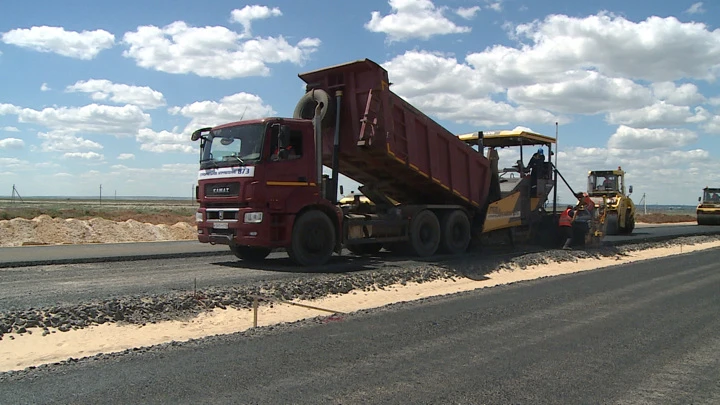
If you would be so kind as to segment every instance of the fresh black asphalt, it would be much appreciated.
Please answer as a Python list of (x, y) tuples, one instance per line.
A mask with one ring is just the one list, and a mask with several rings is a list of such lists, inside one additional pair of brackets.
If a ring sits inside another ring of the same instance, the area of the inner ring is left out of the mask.
[(364, 404), (571, 404), (618, 403), (709, 404), (720, 403), (720, 249), (711, 250), (624, 265), (611, 268), (520, 283), (366, 311), (331, 322), (308, 321), (251, 333), (217, 337), (155, 349), (50, 367), (0, 378), (2, 403), (40, 403), (107, 404), (113, 403)]

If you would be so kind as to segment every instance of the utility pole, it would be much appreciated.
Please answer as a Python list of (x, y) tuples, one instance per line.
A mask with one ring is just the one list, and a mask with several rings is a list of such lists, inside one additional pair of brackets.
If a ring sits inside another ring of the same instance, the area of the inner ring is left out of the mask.
[(15, 184), (13, 184), (12, 189), (11, 199), (11, 203), (14, 203), (15, 201), (15, 196), (17, 196), (20, 201), (23, 202), (22, 198), (17, 190), (15, 186)]
[(644, 211), (644, 214), (647, 215), (646, 199), (646, 195), (644, 192), (640, 201), (640, 203), (642, 203)]
[(117, 200), (117, 192), (115, 189), (114, 195), (114, 199)]
[(102, 203), (102, 185), (101, 183), (99, 188), (100, 192), (100, 196), (99, 201), (101, 205)]

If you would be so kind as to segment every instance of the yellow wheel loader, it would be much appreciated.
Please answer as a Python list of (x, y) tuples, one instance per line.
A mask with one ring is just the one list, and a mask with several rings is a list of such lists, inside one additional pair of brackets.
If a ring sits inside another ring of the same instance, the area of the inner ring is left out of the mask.
[(605, 208), (605, 235), (630, 234), (633, 232), (635, 225), (636, 207), (629, 195), (633, 192), (633, 186), (630, 186), (627, 195), (625, 189), (625, 173), (620, 166), (617, 170), (598, 170), (590, 171), (588, 175), (588, 186), (587, 193), (599, 206), (604, 200)]
[(705, 187), (703, 190), (703, 196), (698, 198), (699, 203), (696, 210), (697, 222), (698, 225), (720, 225), (720, 188), (713, 188)]

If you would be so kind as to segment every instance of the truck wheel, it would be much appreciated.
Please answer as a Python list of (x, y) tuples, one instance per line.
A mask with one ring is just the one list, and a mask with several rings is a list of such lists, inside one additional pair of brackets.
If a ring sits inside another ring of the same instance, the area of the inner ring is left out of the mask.
[(262, 261), (270, 254), (271, 250), (270, 248), (257, 247), (243, 246), (236, 246), (238, 245), (229, 247), (236, 257), (244, 261), (251, 262), (258, 262)]
[(437, 217), (431, 210), (422, 210), (416, 215), (412, 219), (410, 227), (410, 237), (409, 244), (412, 250), (417, 256), (426, 257), (435, 254), (439, 246), (441, 238), (441, 231), (439, 222)]
[(441, 223), (441, 235), (442, 235), (440, 247), (443, 252), (454, 254), (459, 254), (466, 251), (471, 239), (471, 229), (470, 222), (466, 214), (460, 210), (454, 210), (444, 214)]
[(333, 224), (329, 217), (323, 212), (316, 210), (312, 210), (301, 215), (295, 222), (292, 233), (291, 244), (286, 250), (292, 260), (302, 266), (315, 266), (324, 264), (331, 258), (335, 245), (335, 229)]
[(318, 103), (322, 103), (320, 114), (321, 118), (321, 124), (323, 128), (333, 125), (335, 121), (335, 104), (328, 93), (321, 89), (314, 89), (303, 95), (296, 105), (293, 115), (293, 118), (307, 119), (313, 119), (315, 109)]
[(348, 245), (347, 247), (350, 252), (357, 255), (370, 255), (378, 253), (384, 246), (380, 243), (369, 243), (367, 244)]

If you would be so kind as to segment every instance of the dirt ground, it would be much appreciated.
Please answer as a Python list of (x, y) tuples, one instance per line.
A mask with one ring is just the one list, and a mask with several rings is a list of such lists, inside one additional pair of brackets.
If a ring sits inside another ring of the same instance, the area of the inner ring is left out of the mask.
[[(14, 211), (0, 208), (0, 247), (35, 245), (103, 243), (153, 241), (193, 240), (197, 237), (194, 218), (187, 210), (166, 211), (158, 210), (149, 210), (145, 212), (139, 212), (127, 209), (100, 211), (72, 208), (74, 209)], [(666, 223), (695, 222), (695, 216), (654, 213), (646, 215), (639, 215), (637, 219), (638, 223)]]
[(637, 223), (648, 223), (652, 224), (669, 223), (696, 222), (696, 218), (694, 215), (682, 214), (673, 214), (655, 213), (644, 215), (637, 215)]

